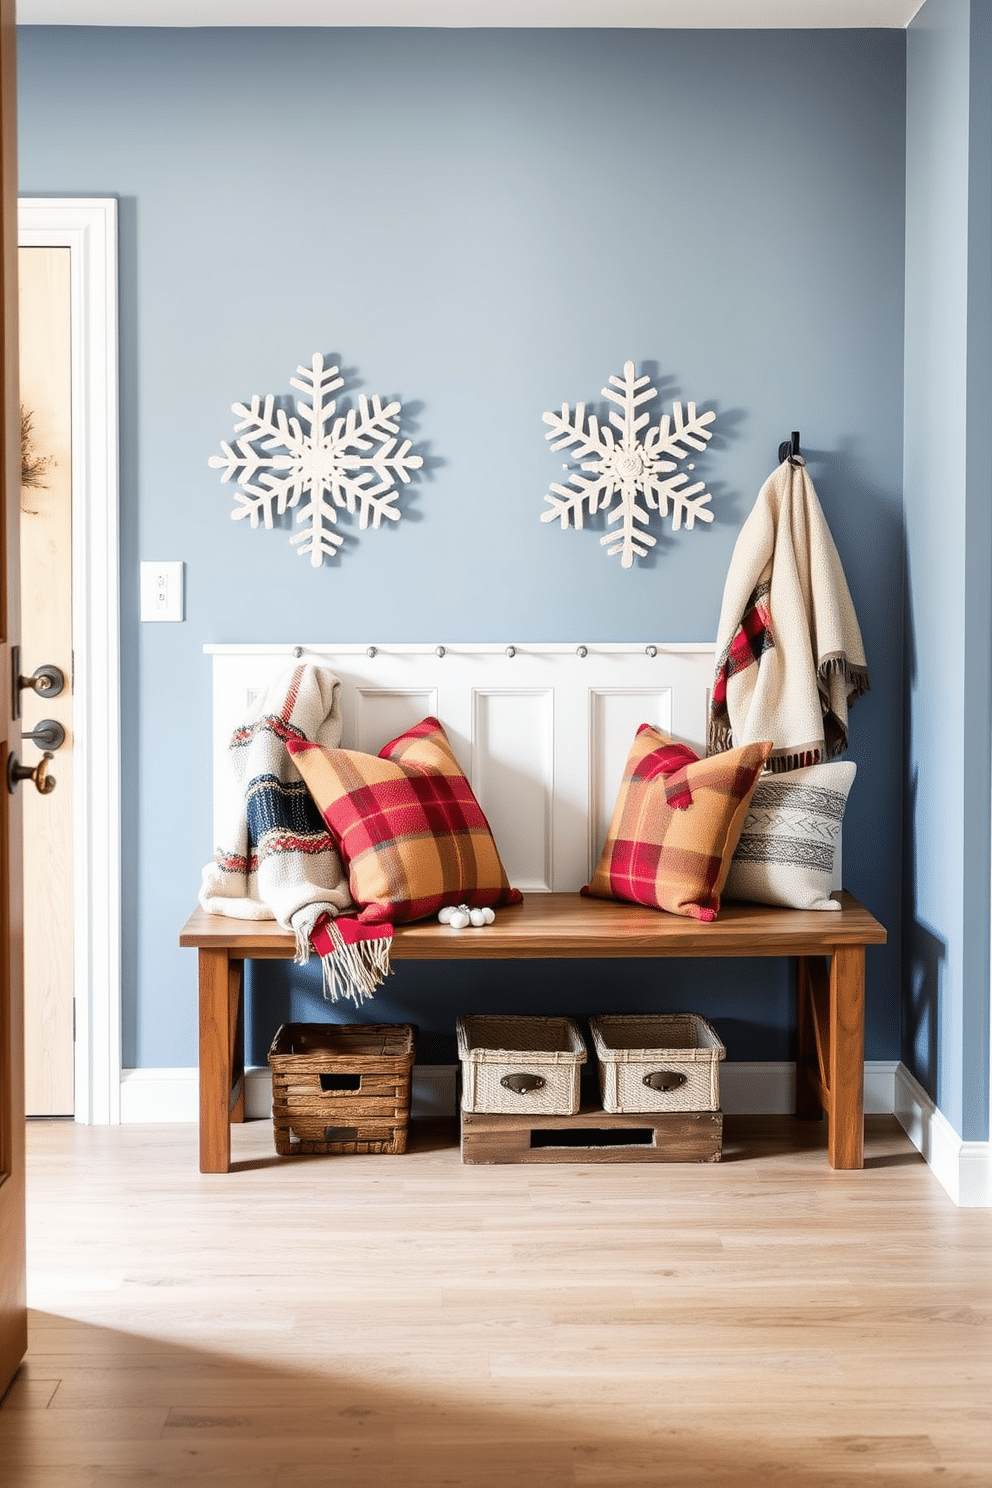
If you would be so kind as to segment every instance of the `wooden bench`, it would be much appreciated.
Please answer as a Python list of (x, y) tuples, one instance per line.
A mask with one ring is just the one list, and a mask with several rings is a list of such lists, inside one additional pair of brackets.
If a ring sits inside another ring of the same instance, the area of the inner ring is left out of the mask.
[[(887, 931), (855, 899), (842, 891), (840, 912), (799, 911), (751, 905), (724, 904), (716, 921), (708, 924), (633, 905), (586, 899), (574, 893), (529, 894), (520, 906), (500, 910), (495, 924), (480, 931), (452, 930), (434, 920), (397, 927), (392, 949), (393, 960), (509, 959), (706, 958), (796, 957), (798, 967), (797, 1117), (814, 1118), (827, 1113), (829, 1162), (834, 1168), (853, 1169), (863, 1167), (864, 970), (866, 945), (885, 943)], [(230, 1170), (230, 1124), (244, 1120), (243, 969), (245, 959), (293, 959), (295, 938), (272, 922), (247, 922), (194, 911), (180, 933), (180, 945), (199, 952), (200, 1170), (217, 1174)]]

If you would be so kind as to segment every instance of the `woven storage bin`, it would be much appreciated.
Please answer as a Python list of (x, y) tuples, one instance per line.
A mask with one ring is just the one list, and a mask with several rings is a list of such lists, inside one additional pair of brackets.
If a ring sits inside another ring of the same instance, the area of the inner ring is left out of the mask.
[(284, 1024), (278, 1029), (267, 1056), (272, 1074), (272, 1105), (275, 1146), (279, 1155), (330, 1154), (398, 1154), (406, 1151), (409, 1120), (412, 1071), (416, 1049), (416, 1027), (407, 1024), (387, 1025)]
[[(716, 1111), (720, 1108), (719, 1067), (726, 1051), (714, 1029), (701, 1016), (690, 1013), (647, 1015), (604, 1015), (589, 1019), (598, 1065), (603, 1110), (616, 1113), (667, 1111)], [(672, 1088), (663, 1088), (668, 1076), (677, 1081)]]
[(502, 1114), (528, 1112), (569, 1115), (579, 1111), (581, 1065), (587, 1061), (586, 1048), (577, 1024), (563, 1017), (472, 1015), (457, 1018), (458, 1049), (462, 1065), (462, 1110), (469, 1112)]

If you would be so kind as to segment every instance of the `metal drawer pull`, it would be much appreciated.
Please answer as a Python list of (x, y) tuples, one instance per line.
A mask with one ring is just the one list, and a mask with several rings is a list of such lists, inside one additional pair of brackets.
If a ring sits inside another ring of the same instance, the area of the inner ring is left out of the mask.
[(518, 1072), (503, 1076), (499, 1082), (502, 1086), (518, 1094), (528, 1093), (542, 1088), (546, 1083), (543, 1077), (528, 1072)]
[(669, 1091), (677, 1089), (687, 1082), (687, 1076), (683, 1073), (667, 1070), (663, 1070), (650, 1073), (643, 1077), (642, 1084), (656, 1091)]

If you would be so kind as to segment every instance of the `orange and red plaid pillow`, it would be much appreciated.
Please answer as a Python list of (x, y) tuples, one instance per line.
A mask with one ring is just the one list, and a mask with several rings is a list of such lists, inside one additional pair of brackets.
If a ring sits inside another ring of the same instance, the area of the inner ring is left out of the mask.
[(348, 872), (351, 897), (362, 908), (358, 918), (366, 924), (410, 922), (433, 914), (443, 907), (462, 903), (479, 908), (519, 903), (523, 896), (510, 886), (487, 821), (437, 719), (429, 717), (383, 747), (378, 756), (291, 739), (286, 744), (337, 845)]
[(711, 922), (719, 910), (721, 894), (755, 786), (772, 746), (771, 741), (748, 745), (700, 760), (692, 751), (646, 724), (640, 727), (628, 757), (608, 836), (598, 867), (583, 894), (630, 901)]

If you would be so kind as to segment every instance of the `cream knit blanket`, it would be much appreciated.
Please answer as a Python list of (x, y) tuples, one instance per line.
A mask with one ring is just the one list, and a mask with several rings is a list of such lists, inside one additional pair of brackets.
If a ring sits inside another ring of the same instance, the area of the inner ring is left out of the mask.
[(766, 768), (781, 771), (816, 763), (840, 753), (848, 743), (848, 708), (870, 686), (861, 635), (843, 569), (814, 488), (800, 456), (783, 462), (767, 479), (738, 537), (725, 586), (717, 640), (717, 670), (710, 712), (709, 749), (711, 753), (770, 738), (774, 747)]
[(340, 857), (285, 744), (289, 737), (337, 748), (341, 743), (340, 683), (329, 669), (302, 663), (273, 681), (256, 702), (244, 724), (235, 730), (229, 745), (230, 764), (240, 788), (237, 808), (223, 828), (213, 861), (203, 869), (199, 902), (206, 911), (243, 919), (273, 919), (295, 932), (299, 964), (310, 959), (310, 931), (324, 912), (332, 917), (353, 907)]

